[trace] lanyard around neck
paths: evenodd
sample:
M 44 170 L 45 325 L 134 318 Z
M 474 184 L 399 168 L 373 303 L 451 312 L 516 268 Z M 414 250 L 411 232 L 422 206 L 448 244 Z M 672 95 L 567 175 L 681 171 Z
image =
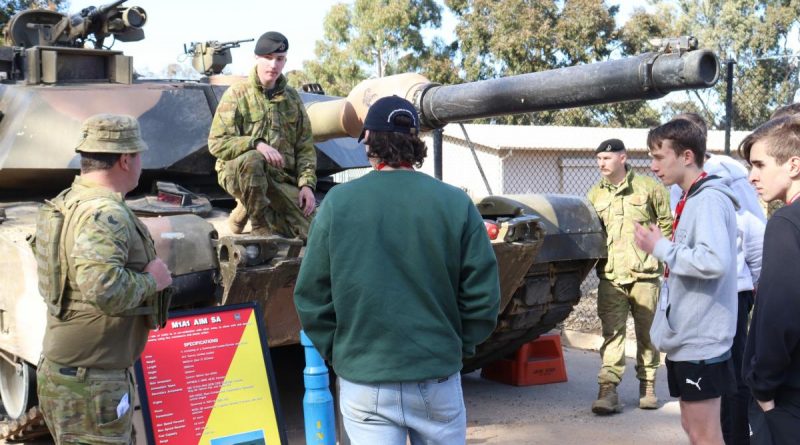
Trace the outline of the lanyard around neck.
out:
M 384 169 L 386 167 L 390 165 L 384 162 L 381 162 L 376 165 L 376 170 L 380 171 Z M 413 167 L 410 163 L 404 162 L 403 162 L 399 164 L 399 168 L 413 169 Z
M 696 183 L 707 176 L 707 172 L 702 172 L 692 183 L 688 189 L 683 193 L 680 200 L 676 206 L 675 215 L 672 227 L 672 231 L 671 240 L 674 241 L 677 228 L 687 200 L 690 192 Z M 665 270 L 664 277 L 668 279 L 669 273 L 669 267 L 665 265 Z

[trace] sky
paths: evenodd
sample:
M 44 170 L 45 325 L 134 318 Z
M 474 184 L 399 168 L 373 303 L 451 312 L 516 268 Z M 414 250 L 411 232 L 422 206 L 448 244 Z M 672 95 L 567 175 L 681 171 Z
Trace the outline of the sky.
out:
M 303 60 L 313 60 L 315 42 L 323 38 L 323 19 L 334 2 L 330 0 L 300 0 L 278 1 L 252 0 L 231 0 L 215 2 L 202 2 L 194 0 L 128 0 L 124 6 L 139 6 L 145 9 L 148 20 L 144 28 L 146 39 L 139 42 L 117 42 L 113 48 L 133 57 L 135 69 L 140 72 L 161 73 L 170 63 L 180 63 L 186 60 L 182 44 L 211 40 L 224 41 L 258 38 L 262 33 L 272 30 L 280 31 L 287 36 L 290 46 L 285 71 L 301 69 Z M 233 64 L 229 65 L 231 74 L 246 74 L 253 65 L 253 41 L 231 50 Z M 437 33 L 445 39 L 451 38 L 457 20 L 444 8 L 442 31 L 428 32 L 428 38 Z M 71 0 L 69 12 L 76 13 L 86 6 L 100 6 L 112 0 L 89 1 L 85 0 Z M 618 20 L 628 16 L 637 2 L 633 0 L 619 0 L 610 4 L 621 4 Z

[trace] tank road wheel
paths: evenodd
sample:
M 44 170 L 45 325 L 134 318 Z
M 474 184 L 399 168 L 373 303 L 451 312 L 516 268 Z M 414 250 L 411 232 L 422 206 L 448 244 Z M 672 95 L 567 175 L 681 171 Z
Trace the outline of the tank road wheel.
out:
M 534 264 L 529 270 L 521 287 L 517 290 L 509 303 L 499 315 L 497 328 L 487 340 L 477 347 L 476 355 L 464 361 L 462 372 L 469 373 L 505 356 L 512 354 L 522 345 L 553 329 L 570 314 L 574 305 L 579 301 L 582 296 L 580 286 L 584 278 L 595 264 L 596 259 Z
M 16 420 L 25 416 L 29 409 L 36 405 L 38 402 L 36 391 L 36 372 L 33 366 L 21 360 L 13 364 L 4 358 L 0 359 L 0 398 L 2 398 L 2 403 L 9 418 Z

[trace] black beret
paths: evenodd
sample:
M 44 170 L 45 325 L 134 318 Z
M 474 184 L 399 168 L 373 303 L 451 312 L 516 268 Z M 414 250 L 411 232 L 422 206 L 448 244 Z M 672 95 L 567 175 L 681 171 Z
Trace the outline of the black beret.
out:
M 287 38 L 283 34 L 273 31 L 265 33 L 259 37 L 254 49 L 255 55 L 263 56 L 277 52 L 285 52 L 288 50 L 289 46 Z
M 595 151 L 596 155 L 602 152 L 618 152 L 625 151 L 625 147 L 622 141 L 618 139 L 609 139 L 604 141 L 599 145 Z

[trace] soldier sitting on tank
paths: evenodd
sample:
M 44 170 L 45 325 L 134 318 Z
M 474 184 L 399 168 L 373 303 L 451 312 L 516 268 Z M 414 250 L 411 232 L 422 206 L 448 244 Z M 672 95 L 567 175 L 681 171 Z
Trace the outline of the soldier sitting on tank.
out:
M 148 148 L 140 137 L 138 123 L 134 117 L 103 114 L 90 117 L 84 122 L 81 140 L 76 149 L 81 155 L 81 174 L 69 189 L 53 199 L 51 206 L 61 209 L 62 220 L 44 216 L 57 214 L 40 212 L 35 242 L 40 288 L 49 308 L 41 358 L 37 371 L 38 400 L 47 425 L 58 444 L 132 444 L 132 421 L 134 402 L 134 389 L 130 368 L 143 351 L 150 329 L 162 326 L 166 319 L 166 313 L 160 313 L 154 323 L 155 308 L 167 309 L 168 303 L 160 304 L 164 289 L 172 283 L 169 269 L 157 255 L 148 230 L 124 202 L 124 195 L 137 186 L 141 170 L 141 152 Z M 61 238 L 49 236 L 56 221 L 63 232 Z M 63 283 L 50 292 L 46 283 Z M 57 248 L 46 240 L 58 243 Z
M 312 140 L 310 121 L 298 93 L 288 85 L 286 77 L 282 74 L 289 45 L 286 37 L 277 32 L 267 32 L 260 37 L 255 45 L 256 64 L 246 81 L 232 85 L 221 98 L 211 126 L 208 142 L 209 152 L 217 158 L 216 168 L 220 185 L 238 201 L 228 221 L 231 231 L 237 234 L 242 232 L 249 217 L 253 235 L 275 234 L 305 239 L 315 207 L 314 189 L 316 185 L 316 155 Z
M 655 376 L 660 363 L 660 356 L 650 339 L 650 330 L 659 293 L 659 278 L 664 268 L 656 258 L 636 248 L 634 244 L 634 223 L 646 224 L 657 223 L 665 237 L 671 235 L 672 220 L 667 190 L 654 179 L 636 174 L 626 163 L 626 149 L 620 139 L 609 139 L 601 143 L 595 151 L 602 178 L 589 192 L 588 196 L 603 224 L 607 236 L 608 258 L 598 263 L 597 272 L 599 278 L 597 306 L 604 340 L 600 350 L 602 365 L 598 376 L 599 394 L 591 409 L 596 414 L 611 414 L 622 410 L 616 388 L 621 381 L 625 366 L 625 352 L 626 324 L 628 313 L 632 313 L 637 342 L 636 363 L 637 377 L 640 381 L 640 393 L 639 408 L 654 409 L 658 407 L 655 392 Z

